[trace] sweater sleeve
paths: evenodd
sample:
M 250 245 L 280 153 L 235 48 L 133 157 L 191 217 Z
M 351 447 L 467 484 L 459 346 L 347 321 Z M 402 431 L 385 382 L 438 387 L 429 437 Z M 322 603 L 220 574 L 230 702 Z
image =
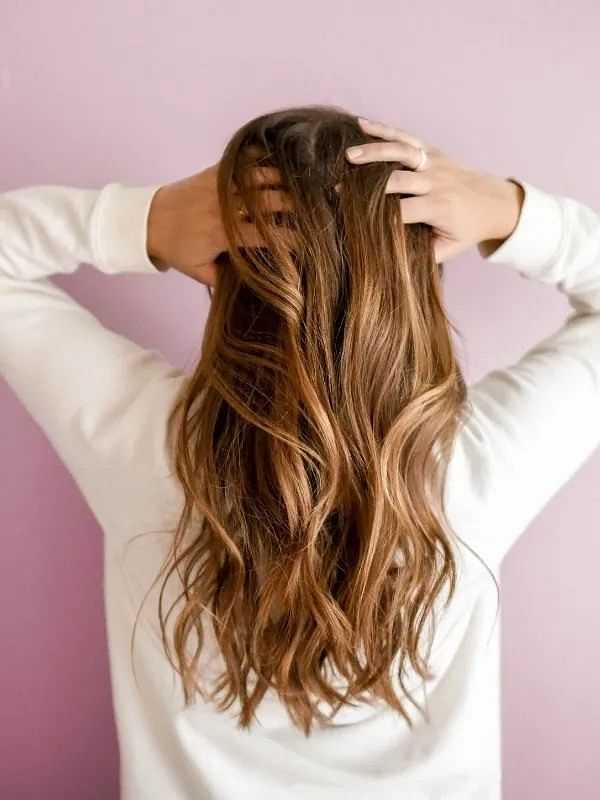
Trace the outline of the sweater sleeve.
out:
M 55 186 L 33 187 L 0 194 L 0 374 L 33 417 L 67 467 L 102 525 L 116 513 L 116 488 L 130 476 L 161 469 L 164 464 L 164 429 L 161 425 L 183 373 L 168 362 L 159 351 L 148 350 L 102 325 L 98 319 L 50 280 L 51 274 L 75 272 L 80 263 L 89 263 L 108 274 L 131 272 L 161 275 L 149 259 L 146 251 L 147 219 L 151 201 L 157 187 L 129 187 L 111 183 L 99 191 Z
M 568 300 L 568 312 L 562 325 L 537 343 L 512 364 L 493 370 L 468 388 L 468 399 L 477 431 L 471 466 L 477 488 L 476 512 L 480 533 L 499 564 L 520 535 L 554 495 L 575 473 L 600 444 L 600 216 L 589 207 L 571 198 L 550 194 L 526 182 L 518 181 L 526 192 L 518 223 L 512 234 L 493 253 L 480 244 L 480 252 L 487 266 L 510 265 L 523 278 L 554 286 Z M 505 324 L 511 324 L 508 309 Z

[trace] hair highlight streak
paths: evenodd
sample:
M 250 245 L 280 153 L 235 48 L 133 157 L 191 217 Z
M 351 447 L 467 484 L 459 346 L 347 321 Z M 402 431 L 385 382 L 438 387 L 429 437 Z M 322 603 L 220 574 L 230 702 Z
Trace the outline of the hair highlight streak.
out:
M 466 395 L 442 298 L 443 266 L 435 263 L 431 228 L 424 224 L 402 225 L 400 196 L 384 193 L 389 174 L 403 165 L 392 163 L 352 165 L 345 159 L 345 148 L 368 140 L 353 115 L 332 106 L 308 106 L 269 113 L 247 123 L 229 140 L 219 165 L 218 186 L 221 210 L 230 250 L 223 254 L 197 366 L 182 387 L 168 422 L 174 470 L 186 500 L 161 572 L 159 615 L 165 653 L 181 679 L 186 705 L 205 693 L 197 674 L 206 623 L 212 625 L 225 667 L 210 696 L 222 710 L 240 702 L 239 726 L 248 728 L 267 689 L 273 689 L 307 737 L 315 720 L 328 724 L 316 703 L 320 701 L 339 707 L 369 695 L 384 700 L 412 725 L 407 703 L 420 708 L 403 683 L 406 664 L 424 679 L 434 677 L 421 650 L 426 624 L 445 589 L 448 604 L 456 588 L 457 568 L 443 507 L 444 478 Z M 249 180 L 253 167 L 277 168 L 294 211 L 274 218 L 265 207 L 264 192 Z M 182 602 L 170 640 L 167 636 L 164 591 L 169 578 L 178 577 Z M 243 248 L 239 199 L 265 240 L 265 248 Z M 335 670 L 348 686 L 343 694 L 326 678 L 326 668 Z M 401 698 L 393 688 L 390 671 L 397 658 Z

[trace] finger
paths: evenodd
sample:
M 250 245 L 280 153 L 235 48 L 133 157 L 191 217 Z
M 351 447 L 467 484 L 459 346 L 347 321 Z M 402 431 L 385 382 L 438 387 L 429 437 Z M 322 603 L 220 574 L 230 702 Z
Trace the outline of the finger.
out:
M 358 118 L 359 125 L 364 132 L 389 141 L 403 141 L 417 148 L 425 146 L 424 142 L 420 139 L 404 130 L 378 122 L 362 118 Z
M 280 170 L 275 167 L 263 164 L 256 160 L 246 162 L 243 168 L 243 182 L 246 187 L 250 186 L 263 188 L 267 187 L 282 186 L 284 183 L 282 179 Z
M 264 189 L 257 192 L 256 200 L 258 209 L 262 212 L 268 213 L 286 211 L 292 211 L 294 207 L 289 194 L 281 191 Z
M 274 167 L 262 166 L 256 166 L 251 168 L 252 185 L 264 188 L 268 186 L 281 186 L 283 182 L 282 182 L 280 170 Z
M 269 248 L 269 244 L 258 230 L 255 224 L 251 222 L 243 222 L 239 228 L 239 237 L 237 243 L 238 247 L 251 248 Z M 282 246 L 292 250 L 298 247 L 298 237 L 294 230 L 284 225 L 272 225 L 273 235 Z
M 422 173 L 409 170 L 394 170 L 391 174 L 386 185 L 385 193 L 390 194 L 395 193 L 417 195 L 428 194 L 431 190 L 431 183 L 429 178 Z M 338 182 L 333 188 L 338 194 L 341 190 L 342 184 Z
M 244 189 L 253 188 L 264 190 L 271 189 L 283 189 L 285 185 L 281 178 L 281 173 L 277 168 L 271 167 L 252 167 L 248 172 L 248 179 L 244 179 Z M 233 194 L 240 194 L 240 187 L 234 184 L 233 189 Z
M 409 170 L 394 170 L 391 174 L 386 185 L 386 193 L 398 193 L 414 195 L 421 195 L 426 194 L 431 191 L 431 181 L 427 176 L 420 172 L 416 172 Z
M 420 164 L 422 156 L 422 152 L 419 148 L 404 142 L 387 142 L 365 143 L 355 147 L 348 148 L 345 153 L 351 162 L 356 163 L 397 161 L 414 170 Z

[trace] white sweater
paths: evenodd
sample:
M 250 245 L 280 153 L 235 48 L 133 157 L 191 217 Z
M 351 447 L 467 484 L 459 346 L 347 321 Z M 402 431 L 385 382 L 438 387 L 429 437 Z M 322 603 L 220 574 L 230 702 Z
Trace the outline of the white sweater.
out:
M 182 496 L 172 475 L 165 444 L 165 421 L 174 396 L 185 376 L 157 351 L 147 350 L 103 326 L 96 317 L 48 279 L 51 274 L 72 272 L 84 261 L 106 273 L 137 272 L 160 276 L 146 253 L 147 213 L 156 187 L 130 188 L 112 183 L 100 191 L 48 186 L 29 188 L 0 195 L 0 364 L 2 375 L 42 429 L 75 479 L 104 533 L 106 615 L 115 713 L 121 754 L 121 784 L 123 800 L 247 800 L 320 799 L 489 800 L 500 797 L 499 623 L 496 588 L 489 574 L 467 547 L 459 547 L 460 588 L 440 623 L 431 658 L 436 678 L 425 690 L 415 679 L 406 681 L 429 712 L 428 723 L 415 713 L 412 733 L 397 714 L 379 705 L 340 710 L 331 729 L 317 729 L 308 739 L 292 725 L 282 705 L 269 693 L 259 708 L 259 721 L 249 732 L 236 728 L 236 705 L 223 714 L 202 702 L 185 709 L 178 681 L 162 652 L 152 590 L 139 620 L 135 643 L 136 684 L 130 661 L 129 643 L 134 616 L 161 563 L 168 536 L 162 532 L 175 523 Z M 571 312 L 562 326 L 522 356 L 516 364 L 494 370 L 469 388 L 469 412 L 453 453 L 446 486 L 447 517 L 460 538 L 480 555 L 497 577 L 505 553 L 553 495 L 574 474 L 600 442 L 600 215 L 574 199 L 554 196 L 520 180 L 526 195 L 517 228 L 484 264 L 509 264 L 524 277 L 552 284 L 567 296 Z M 202 670 L 217 675 L 221 666 L 208 625 Z

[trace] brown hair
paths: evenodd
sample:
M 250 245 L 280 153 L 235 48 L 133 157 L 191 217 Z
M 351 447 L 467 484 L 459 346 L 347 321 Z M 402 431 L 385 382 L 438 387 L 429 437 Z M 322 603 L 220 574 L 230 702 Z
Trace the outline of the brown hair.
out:
M 164 566 L 159 613 L 165 651 L 182 680 L 186 705 L 202 690 L 197 669 L 207 611 L 226 667 L 211 697 L 222 710 L 240 701 L 239 726 L 248 727 L 265 692 L 271 687 L 286 706 L 290 717 L 308 736 L 314 719 L 327 722 L 314 701 L 343 705 L 370 693 L 389 704 L 411 722 L 404 703 L 393 690 L 390 673 L 393 660 L 400 656 L 397 676 L 404 695 L 417 708 L 402 679 L 406 660 L 422 678 L 434 677 L 419 649 L 424 626 L 445 586 L 450 600 L 455 590 L 456 565 L 443 507 L 443 482 L 466 391 L 453 348 L 441 291 L 443 268 L 434 261 L 431 227 L 423 224 L 402 225 L 400 195 L 385 194 L 387 180 L 396 163 L 349 164 L 344 148 L 368 140 L 353 115 L 334 107 L 310 106 L 276 111 L 249 121 L 229 140 L 219 165 L 218 186 L 222 217 L 231 248 L 222 259 L 198 363 L 179 396 L 169 420 L 175 470 L 186 501 Z M 248 183 L 249 166 L 277 167 L 295 213 L 276 222 L 261 210 L 261 193 Z M 180 576 L 182 605 L 171 642 L 166 637 L 163 592 L 169 576 Z M 240 248 L 239 198 L 265 240 L 266 248 Z M 324 678 L 326 664 L 343 676 L 349 687 L 343 696 Z M 193 633 L 198 639 L 192 654 L 185 650 Z M 294 229 L 294 247 L 283 233 Z

